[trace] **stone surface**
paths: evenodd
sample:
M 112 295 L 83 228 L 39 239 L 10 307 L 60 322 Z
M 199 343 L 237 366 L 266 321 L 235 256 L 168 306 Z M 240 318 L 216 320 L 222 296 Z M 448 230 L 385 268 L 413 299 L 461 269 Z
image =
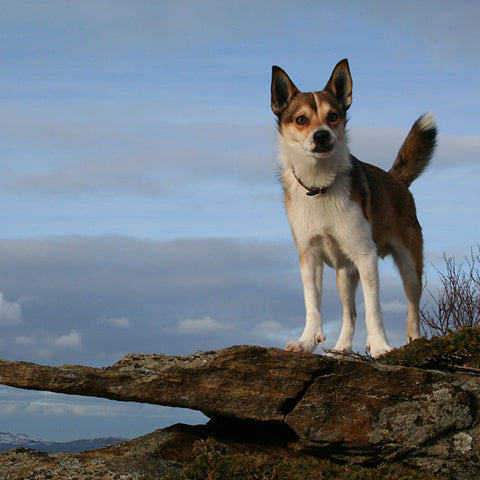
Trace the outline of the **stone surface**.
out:
M 476 414 L 475 397 L 472 391 L 477 389 L 477 381 L 467 377 L 459 378 L 447 373 L 400 367 L 387 367 L 370 363 L 339 360 L 330 374 L 317 377 L 296 407 L 286 418 L 285 422 L 298 434 L 304 447 L 318 448 L 322 445 L 342 445 L 335 456 L 341 459 L 356 454 L 367 458 L 376 455 L 386 458 L 395 458 L 406 454 L 448 432 L 465 430 L 473 425 Z
M 281 350 L 247 346 L 239 346 L 213 352 L 201 352 L 185 357 L 138 354 L 129 355 L 113 366 L 101 369 L 77 366 L 48 367 L 22 362 L 0 361 L 0 383 L 18 387 L 103 397 L 119 400 L 144 402 L 197 409 L 214 419 L 209 426 L 208 435 L 238 437 L 240 444 L 294 454 L 305 453 L 330 457 L 340 461 L 377 463 L 391 460 L 449 475 L 453 478 L 480 478 L 480 434 L 478 406 L 480 402 L 480 379 L 469 375 L 382 365 L 371 362 L 307 354 L 297 354 Z M 178 457 L 163 454 L 160 469 L 169 466 L 165 461 L 183 461 Z M 69 458 L 80 465 L 86 457 L 81 454 Z M 56 461 L 62 457 L 49 456 L 45 464 Z M 158 448 L 157 454 L 148 454 L 154 463 L 159 459 Z M 196 431 L 199 435 L 208 433 L 199 426 Z M 114 455 L 126 455 L 120 446 Z M 20 450 L 7 455 L 23 455 Z M 160 442 L 165 453 L 165 443 Z
M 103 369 L 79 366 L 49 367 L 26 362 L 11 362 L 0 359 L 0 383 L 21 388 L 44 390 L 63 393 L 101 397 L 112 399 L 190 408 L 202 411 L 208 416 L 224 416 L 245 419 L 268 421 L 282 421 L 291 401 L 318 375 L 328 371 L 333 361 L 324 357 L 306 354 L 297 356 L 285 354 L 282 350 L 247 346 L 240 346 L 212 352 L 201 352 L 184 357 L 150 354 L 130 354 L 114 365 Z

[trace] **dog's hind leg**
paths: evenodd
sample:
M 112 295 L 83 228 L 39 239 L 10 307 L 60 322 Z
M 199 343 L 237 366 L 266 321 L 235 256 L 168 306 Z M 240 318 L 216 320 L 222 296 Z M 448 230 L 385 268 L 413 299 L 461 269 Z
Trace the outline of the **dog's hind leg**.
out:
M 352 343 L 356 320 L 355 295 L 359 280 L 359 275 L 356 268 L 351 268 L 346 267 L 337 269 L 337 286 L 342 304 L 343 311 L 342 318 L 343 321 L 341 333 L 335 346 L 334 350 L 345 352 L 351 351 Z
M 414 251 L 408 249 L 402 245 L 395 245 L 393 253 L 393 257 L 401 275 L 405 292 L 407 299 L 407 313 L 406 324 L 407 342 L 409 343 L 413 340 L 420 337 L 420 326 L 419 307 L 422 290 L 422 279 L 423 261 L 421 252 L 421 248 Z M 420 235 L 420 246 L 422 240 Z

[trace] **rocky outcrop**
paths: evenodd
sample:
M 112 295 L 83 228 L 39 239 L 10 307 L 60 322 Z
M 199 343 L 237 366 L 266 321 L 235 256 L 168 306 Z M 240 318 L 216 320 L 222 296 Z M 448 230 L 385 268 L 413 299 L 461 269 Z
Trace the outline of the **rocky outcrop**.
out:
M 392 460 L 456 478 L 480 478 L 480 427 L 478 407 L 480 399 L 480 379 L 469 375 L 395 366 L 386 366 L 371 362 L 309 354 L 296 354 L 281 350 L 247 346 L 239 346 L 213 352 L 201 352 L 185 357 L 138 354 L 129 355 L 113 366 L 101 369 L 77 366 L 49 367 L 23 362 L 0 361 L 0 382 L 10 386 L 190 408 L 201 411 L 214 420 L 215 430 L 208 435 L 218 435 L 220 425 L 228 425 L 225 431 L 232 435 L 243 432 L 243 441 L 264 449 L 267 443 L 284 452 L 311 454 L 343 461 L 372 464 Z M 245 438 L 245 432 L 251 432 L 252 438 Z
M 0 455 L 0 478 L 6 480 L 42 480 L 46 479 L 65 480 L 85 480 L 100 479 L 137 480 L 151 478 L 159 479 L 166 475 L 179 472 L 190 459 L 190 454 L 193 442 L 201 438 L 202 429 L 193 427 L 179 425 L 165 430 L 159 430 L 140 438 L 91 451 L 76 454 L 68 453 L 46 453 L 24 448 L 15 448 Z

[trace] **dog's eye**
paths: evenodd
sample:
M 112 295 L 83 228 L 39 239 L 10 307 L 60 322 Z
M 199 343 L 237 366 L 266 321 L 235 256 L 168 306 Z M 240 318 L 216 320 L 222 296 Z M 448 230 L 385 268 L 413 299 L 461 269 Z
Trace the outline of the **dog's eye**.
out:
M 299 115 L 295 120 L 298 125 L 305 125 L 307 122 L 307 117 L 304 115 Z
M 332 111 L 333 112 L 329 112 L 327 116 L 327 121 L 330 123 L 335 123 L 339 118 L 339 117 L 337 113 Z

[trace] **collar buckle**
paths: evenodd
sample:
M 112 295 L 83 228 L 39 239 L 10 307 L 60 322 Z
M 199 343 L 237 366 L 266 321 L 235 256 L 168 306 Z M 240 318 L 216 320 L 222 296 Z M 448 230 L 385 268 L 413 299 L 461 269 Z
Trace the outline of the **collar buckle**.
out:
M 315 196 L 320 194 L 324 194 L 328 191 L 328 186 L 318 187 L 312 186 L 310 187 L 306 186 L 296 174 L 294 170 L 292 168 L 292 172 L 294 176 L 297 181 L 303 188 L 307 190 L 306 195 L 309 196 Z

